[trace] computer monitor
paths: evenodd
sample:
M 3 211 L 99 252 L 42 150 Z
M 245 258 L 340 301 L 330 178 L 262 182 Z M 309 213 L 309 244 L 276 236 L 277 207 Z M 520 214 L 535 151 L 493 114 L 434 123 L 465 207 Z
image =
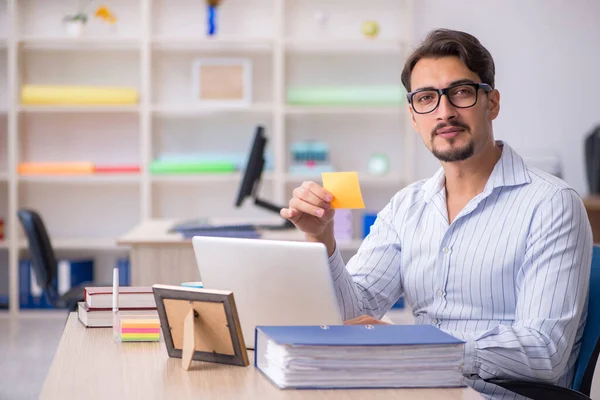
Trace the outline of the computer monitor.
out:
M 235 203 L 235 207 L 241 207 L 246 198 L 253 198 L 256 205 L 279 214 L 282 207 L 277 206 L 268 201 L 260 199 L 258 193 L 261 181 L 262 174 L 265 163 L 265 149 L 268 140 L 264 133 L 264 126 L 257 126 L 251 147 L 244 175 L 240 185 Z M 286 219 L 280 227 L 283 228 L 291 228 L 295 226 Z

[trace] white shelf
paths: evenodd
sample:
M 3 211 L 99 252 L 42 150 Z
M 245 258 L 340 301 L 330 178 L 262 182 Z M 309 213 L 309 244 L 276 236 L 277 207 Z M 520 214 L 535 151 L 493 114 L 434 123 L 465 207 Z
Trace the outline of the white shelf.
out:
M 248 0 L 224 3 L 216 38 L 206 37 L 206 4 L 184 0 L 151 0 L 119 2 L 117 29 L 92 18 L 82 38 L 69 38 L 60 22 L 68 8 L 64 2 L 10 0 L 6 10 L 7 37 L 0 37 L 0 79 L 0 149 L 6 149 L 0 159 L 0 216 L 6 219 L 6 241 L 0 241 L 0 248 L 8 249 L 10 277 L 18 276 L 18 258 L 27 245 L 20 231 L 16 210 L 25 206 L 38 209 L 53 234 L 53 248 L 87 253 L 121 250 L 115 243 L 119 235 L 147 218 L 175 216 L 187 219 L 205 212 L 221 216 L 231 212 L 231 196 L 243 179 L 243 172 L 200 174 L 152 174 L 149 167 L 156 154 L 247 151 L 257 124 L 265 126 L 272 169 L 263 172 L 261 192 L 276 204 L 287 204 L 289 189 L 305 180 L 321 181 L 320 174 L 299 176 L 288 173 L 290 143 L 313 139 L 329 142 L 333 159 L 344 168 L 365 170 L 369 152 L 394 151 L 393 173 L 380 178 L 359 172 L 361 186 L 378 189 L 369 191 L 369 203 L 375 207 L 389 199 L 386 191 L 400 189 L 412 176 L 413 140 L 406 106 L 296 106 L 286 103 L 287 88 L 326 85 L 399 85 L 401 65 L 412 36 L 412 1 L 386 0 L 373 4 L 359 0 L 328 1 L 304 0 Z M 248 58 L 252 63 L 252 103 L 245 107 L 207 106 L 194 102 L 192 64 L 197 57 L 221 57 Z M 138 105 L 21 105 L 20 84 L 96 85 L 136 87 L 141 95 Z M 107 165 L 134 159 L 143 168 L 140 173 L 68 175 L 18 175 L 19 160 L 71 160 L 88 159 Z M 361 36 L 361 25 L 366 18 L 377 20 L 381 27 L 380 36 L 371 40 Z M 319 8 L 336 15 L 322 32 L 314 14 Z M 11 311 L 18 311 L 18 280 L 10 279 Z M 342 250 L 355 251 L 363 240 L 339 243 Z M 263 211 L 250 205 L 244 212 L 250 219 Z M 373 137 L 369 143 L 359 140 L 365 130 Z M 101 258 L 101 263 L 112 265 L 112 260 Z M 388 138 L 393 135 L 401 144 Z
M 286 50 L 290 51 L 305 52 L 350 53 L 387 52 L 399 52 L 404 50 L 406 44 L 402 41 L 390 39 L 371 39 L 357 40 L 335 39 L 314 40 L 312 39 L 292 39 L 288 38 L 284 42 Z
M 151 176 L 151 182 L 158 184 L 190 184 L 213 183 L 240 183 L 242 179 L 242 174 L 238 172 L 234 173 L 212 174 L 192 174 L 166 175 L 155 175 Z M 262 173 L 261 181 L 268 181 L 273 179 L 273 174 L 269 172 Z
M 60 250 L 114 250 L 125 249 L 125 247 L 119 246 L 115 238 L 57 238 L 55 239 L 51 239 L 53 250 Z M 19 249 L 27 249 L 27 243 L 26 239 L 21 239 L 19 242 Z
M 170 104 L 166 105 L 156 104 L 152 107 L 153 114 L 161 116 L 187 116 L 222 113 L 267 113 L 272 112 L 273 108 L 272 104 L 266 103 L 257 103 L 246 106 L 228 106 L 224 107 L 196 105 L 192 104 Z
M 141 43 L 139 39 L 129 38 L 84 37 L 77 38 L 61 37 L 24 37 L 19 39 L 18 43 L 25 49 L 69 50 L 138 50 Z
M 372 176 L 365 172 L 358 172 L 360 185 L 378 186 L 379 185 L 390 187 L 388 186 L 402 186 L 403 182 L 402 176 L 399 174 L 392 173 L 382 176 Z M 287 173 L 285 177 L 286 183 L 291 184 L 301 183 L 307 181 L 321 182 L 321 174 L 300 175 Z
M 166 51 L 191 50 L 217 50 L 256 51 L 270 51 L 273 47 L 273 40 L 266 38 L 223 37 L 214 38 L 214 39 L 203 37 L 161 37 L 157 36 L 152 38 L 151 42 L 154 49 Z
M 361 107 L 355 106 L 287 106 L 285 109 L 286 114 L 291 115 L 310 115 L 319 114 L 362 115 L 396 115 L 401 116 L 407 111 L 400 105 L 396 106 L 365 106 Z
M 22 113 L 136 113 L 140 111 L 140 107 L 136 105 L 20 105 L 17 110 Z
M 70 184 L 136 184 L 141 182 L 141 174 L 111 173 L 101 173 L 103 174 L 61 175 L 19 175 L 18 178 L 19 182 L 28 183 L 51 184 L 59 183 Z

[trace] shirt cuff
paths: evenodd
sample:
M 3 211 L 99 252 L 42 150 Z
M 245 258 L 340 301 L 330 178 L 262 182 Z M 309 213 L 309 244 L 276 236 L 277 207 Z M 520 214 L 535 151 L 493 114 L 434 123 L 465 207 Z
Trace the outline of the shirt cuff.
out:
M 336 247 L 333 253 L 329 258 L 329 263 L 332 274 L 332 276 L 338 276 L 341 269 L 345 268 L 344 262 L 338 247 L 336 243 Z
M 464 352 L 464 356 L 463 375 L 468 378 L 473 379 L 480 379 L 479 374 L 479 364 L 476 360 L 476 344 L 475 337 L 470 335 L 465 335 L 464 342 L 465 340 Z

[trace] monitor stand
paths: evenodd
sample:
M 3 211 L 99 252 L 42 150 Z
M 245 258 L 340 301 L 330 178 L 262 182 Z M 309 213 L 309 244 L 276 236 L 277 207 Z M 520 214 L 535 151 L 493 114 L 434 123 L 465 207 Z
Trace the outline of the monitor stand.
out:
M 262 225 L 256 226 L 260 229 L 271 230 L 280 230 L 291 229 L 295 228 L 295 225 L 285 218 L 284 221 L 281 225 Z M 280 214 L 281 207 L 279 207 L 267 201 L 259 199 L 258 197 L 254 197 L 254 204 L 258 206 L 274 212 Z

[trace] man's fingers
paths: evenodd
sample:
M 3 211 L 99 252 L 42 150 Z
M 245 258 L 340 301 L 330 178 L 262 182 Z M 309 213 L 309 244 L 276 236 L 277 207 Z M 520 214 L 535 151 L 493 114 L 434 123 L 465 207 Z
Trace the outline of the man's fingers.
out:
M 301 217 L 301 213 L 296 209 L 292 208 L 283 208 L 280 210 L 280 214 L 282 217 L 287 219 L 294 223 L 298 221 Z
M 325 210 L 331 207 L 330 203 L 324 200 L 309 189 L 301 186 L 293 190 L 293 195 L 294 197 L 302 200 L 311 205 L 321 208 Z
M 289 208 L 293 208 L 300 212 L 306 213 L 314 216 L 321 217 L 325 214 L 325 209 L 312 205 L 301 199 L 295 197 L 290 200 Z
M 314 182 L 309 181 L 305 181 L 300 187 L 305 189 L 309 191 L 314 195 L 320 199 L 321 201 L 329 203 L 333 200 L 333 195 L 325 189 L 320 185 Z

